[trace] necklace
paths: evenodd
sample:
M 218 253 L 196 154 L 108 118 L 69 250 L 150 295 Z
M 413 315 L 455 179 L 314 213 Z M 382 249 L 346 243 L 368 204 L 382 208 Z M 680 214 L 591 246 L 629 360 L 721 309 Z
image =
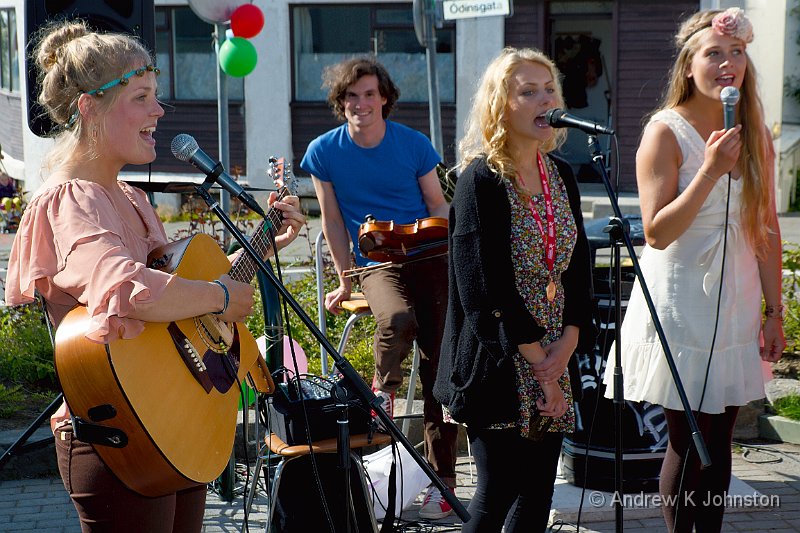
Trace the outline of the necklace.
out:
M 551 302 L 555 299 L 556 293 L 556 287 L 553 277 L 553 272 L 555 260 L 555 246 L 556 242 L 554 212 L 551 192 L 544 163 L 541 155 L 537 150 L 537 160 L 542 188 L 542 192 L 545 205 L 546 223 L 546 230 L 543 224 L 540 216 L 533 203 L 531 198 L 528 199 L 528 206 L 541 233 L 545 244 L 545 262 L 548 272 L 548 283 L 546 287 L 545 294 L 548 301 Z

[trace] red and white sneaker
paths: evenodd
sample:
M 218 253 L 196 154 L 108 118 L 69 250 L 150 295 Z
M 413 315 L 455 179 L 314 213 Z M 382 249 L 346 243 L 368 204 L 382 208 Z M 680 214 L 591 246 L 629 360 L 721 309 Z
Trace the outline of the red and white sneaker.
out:
M 444 518 L 452 514 L 453 510 L 449 503 L 444 499 L 442 494 L 436 486 L 432 485 L 429 488 L 424 498 L 423 503 L 419 511 L 419 517 L 430 520 L 436 520 Z M 450 489 L 453 493 L 455 489 Z
M 374 393 L 382 402 L 380 407 L 389 415 L 390 419 L 393 419 L 394 406 L 394 402 L 395 394 L 382 391 L 378 390 L 375 390 Z M 373 411 L 373 417 L 377 417 L 377 416 Z
M 389 416 L 393 421 L 394 409 L 395 392 L 390 393 L 379 390 L 376 383 L 376 380 L 373 376 L 373 380 L 371 388 L 372 392 L 382 401 L 381 407 Z M 377 415 L 373 410 L 372 415 L 373 418 L 377 418 Z

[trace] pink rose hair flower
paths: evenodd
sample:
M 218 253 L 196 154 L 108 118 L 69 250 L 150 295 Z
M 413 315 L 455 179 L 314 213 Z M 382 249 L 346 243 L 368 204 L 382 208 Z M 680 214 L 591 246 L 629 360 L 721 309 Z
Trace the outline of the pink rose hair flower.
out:
M 748 43 L 752 42 L 753 38 L 753 31 L 752 24 L 746 16 L 743 10 L 737 7 L 733 7 L 717 14 L 712 20 L 711 26 L 717 34 L 730 36 Z

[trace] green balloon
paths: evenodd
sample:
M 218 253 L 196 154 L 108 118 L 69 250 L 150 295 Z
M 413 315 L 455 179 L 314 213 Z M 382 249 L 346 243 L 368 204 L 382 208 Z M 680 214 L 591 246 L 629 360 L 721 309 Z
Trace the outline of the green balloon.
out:
M 257 53 L 253 44 L 247 39 L 240 37 L 234 37 L 225 41 L 220 48 L 219 53 L 219 62 L 222 69 L 227 75 L 234 77 L 242 77 L 247 75 L 252 72 L 256 65 L 257 61 Z

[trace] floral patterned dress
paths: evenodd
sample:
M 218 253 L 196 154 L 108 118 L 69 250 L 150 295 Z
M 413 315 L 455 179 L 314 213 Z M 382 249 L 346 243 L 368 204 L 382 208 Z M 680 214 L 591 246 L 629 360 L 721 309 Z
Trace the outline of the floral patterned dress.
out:
M 560 338 L 562 331 L 562 318 L 564 306 L 564 289 L 560 281 L 561 275 L 568 267 L 576 240 L 577 230 L 565 187 L 555 164 L 550 158 L 544 157 L 552 197 L 556 235 L 556 254 L 552 277 L 556 285 L 556 295 L 553 301 L 547 301 L 546 290 L 550 278 L 544 258 L 545 248 L 544 237 L 531 211 L 529 198 L 546 228 L 545 203 L 543 193 L 530 197 L 522 195 L 516 190 L 510 180 L 506 180 L 507 195 L 510 203 L 511 221 L 511 247 L 516 286 L 528 309 L 539 325 L 547 330 L 540 343 L 545 346 Z M 523 435 L 527 435 L 532 414 L 536 412 L 536 401 L 544 395 L 535 378 L 531 366 L 519 353 L 514 356 L 520 400 L 520 419 L 517 424 Z M 574 432 L 575 417 L 568 371 L 566 369 L 558 381 L 568 404 L 567 412 L 549 425 L 548 432 Z

